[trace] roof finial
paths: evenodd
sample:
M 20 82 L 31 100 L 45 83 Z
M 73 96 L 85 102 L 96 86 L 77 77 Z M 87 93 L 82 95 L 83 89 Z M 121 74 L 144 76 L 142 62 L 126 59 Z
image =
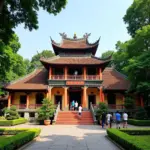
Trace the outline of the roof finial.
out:
M 76 39 L 77 39 L 76 33 L 75 32 L 73 38 Z
M 64 31 L 63 33 L 59 33 L 60 35 L 61 36 L 63 37 L 61 38 L 66 38 L 67 36 Z
M 90 33 L 86 33 L 82 36 L 85 38 L 87 38 L 92 34 Z

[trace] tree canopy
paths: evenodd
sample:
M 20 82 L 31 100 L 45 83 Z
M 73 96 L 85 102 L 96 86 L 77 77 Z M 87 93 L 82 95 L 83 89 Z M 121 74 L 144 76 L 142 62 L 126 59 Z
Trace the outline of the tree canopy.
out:
M 67 2 L 67 0 L 18 0 L 1 0 L 0 3 L 0 38 L 5 44 L 9 42 L 10 39 L 14 33 L 13 29 L 18 26 L 18 25 L 23 23 L 25 28 L 29 29 L 30 31 L 34 29 L 38 29 L 38 12 L 40 8 L 47 11 L 48 13 L 56 15 L 57 14 L 64 8 Z
M 41 56 L 42 57 L 47 58 L 55 56 L 55 55 L 52 51 L 48 50 L 44 50 L 40 53 L 38 53 L 32 57 L 30 67 L 31 69 L 29 70 L 32 70 L 36 68 L 42 67 L 43 66 L 40 61 Z
M 142 29 L 143 26 L 150 25 L 150 0 L 134 0 L 132 5 L 128 8 L 126 14 L 123 19 L 126 24 L 128 24 L 127 29 L 129 33 L 131 36 L 135 36 L 137 30 Z

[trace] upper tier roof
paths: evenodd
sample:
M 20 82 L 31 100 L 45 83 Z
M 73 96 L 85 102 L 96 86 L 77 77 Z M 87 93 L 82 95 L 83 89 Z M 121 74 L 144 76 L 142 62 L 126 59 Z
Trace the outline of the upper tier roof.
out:
M 95 55 L 97 47 L 98 47 L 99 41 L 101 39 L 99 39 L 94 43 L 92 43 L 92 44 L 88 42 L 88 38 L 90 34 L 85 34 L 83 38 L 77 38 L 75 34 L 74 37 L 75 38 L 68 38 L 67 39 L 66 34 L 62 33 L 64 34 L 59 34 L 62 36 L 62 40 L 61 43 L 57 43 L 53 40 L 51 38 L 52 44 L 52 46 L 56 55 L 60 53 L 60 51 L 68 50 L 66 51 L 72 50 L 86 50 L 90 51 L 93 55 Z M 70 51 L 72 52 L 74 51 Z
M 110 57 L 107 59 L 101 59 L 94 56 L 80 57 L 67 57 L 53 56 L 55 57 L 47 58 L 41 58 L 40 60 L 44 66 L 49 65 L 105 65 L 103 64 L 109 65 L 107 64 L 111 61 L 111 57 Z

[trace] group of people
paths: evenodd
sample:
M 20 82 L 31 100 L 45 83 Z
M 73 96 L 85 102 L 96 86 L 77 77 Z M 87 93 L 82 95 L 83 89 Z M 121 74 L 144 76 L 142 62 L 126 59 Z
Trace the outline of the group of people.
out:
M 78 104 L 77 100 L 75 103 L 74 99 L 71 103 L 71 110 L 75 110 L 78 111 L 80 116 L 81 116 L 82 112 L 82 106 Z M 78 106 L 79 106 L 79 107 L 78 108 Z
M 125 111 L 123 114 L 121 119 L 121 115 L 118 111 L 114 114 L 116 115 L 114 117 L 110 112 L 106 114 L 106 113 L 103 112 L 101 116 L 101 120 L 102 128 L 104 128 L 105 124 L 108 125 L 109 128 L 113 127 L 112 126 L 113 121 L 117 122 L 116 123 L 116 128 L 119 129 L 120 129 L 121 125 L 119 124 L 121 124 L 121 120 L 123 120 L 123 128 L 127 128 L 128 115 Z

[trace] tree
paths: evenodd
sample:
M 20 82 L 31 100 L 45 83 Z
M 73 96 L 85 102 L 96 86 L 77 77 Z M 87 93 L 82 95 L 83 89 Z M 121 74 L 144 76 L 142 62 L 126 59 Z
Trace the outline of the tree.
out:
M 41 56 L 42 57 L 47 58 L 55 56 L 54 55 L 54 53 L 52 51 L 48 50 L 43 50 L 42 52 L 37 54 L 32 57 L 31 62 L 31 67 L 29 67 L 33 69 L 38 68 L 43 66 L 40 61 Z
M 47 11 L 48 13 L 56 15 L 57 14 L 64 8 L 67 2 L 67 0 L 18 0 L 1 0 L 0 3 L 0 39 L 6 44 L 7 44 L 14 33 L 13 29 L 18 26 L 18 25 L 23 23 L 25 28 L 29 29 L 31 31 L 34 29 L 38 29 L 38 12 L 42 7 L 42 9 Z
M 128 24 L 127 29 L 130 35 L 134 37 L 136 33 L 137 30 L 142 29 L 143 26 L 150 25 L 150 0 L 134 0 L 132 5 L 128 8 L 126 14 L 123 18 L 125 23 Z
M 26 65 L 24 60 L 23 57 L 18 54 L 17 53 L 21 45 L 17 36 L 18 35 L 13 35 L 11 39 L 7 45 L 1 40 L 0 41 L 0 73 L 0 94 L 4 94 L 4 91 L 2 91 L 2 86 L 6 83 L 10 82 L 10 81 L 18 79 L 18 78 L 23 76 L 27 74 L 28 73 L 26 69 Z
M 102 52 L 101 58 L 103 59 L 107 58 L 113 54 L 115 52 L 113 50 L 109 50 L 107 51 L 103 53 Z

